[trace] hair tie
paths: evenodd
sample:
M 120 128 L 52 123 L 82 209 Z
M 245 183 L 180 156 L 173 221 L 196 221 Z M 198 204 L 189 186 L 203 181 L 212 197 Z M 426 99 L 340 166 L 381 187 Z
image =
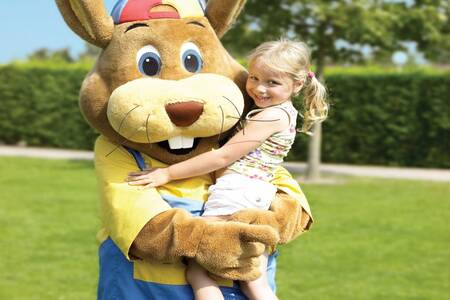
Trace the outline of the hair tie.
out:
M 311 79 L 315 77 L 315 73 L 311 71 L 310 70 L 307 74 L 307 76 Z

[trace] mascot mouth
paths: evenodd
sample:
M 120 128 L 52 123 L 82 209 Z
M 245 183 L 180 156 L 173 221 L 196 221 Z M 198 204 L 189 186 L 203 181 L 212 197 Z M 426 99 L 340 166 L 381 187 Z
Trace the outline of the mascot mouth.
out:
M 179 155 L 184 155 L 189 153 L 195 149 L 198 145 L 201 139 L 197 138 L 182 136 L 178 136 L 165 141 L 163 141 L 158 143 L 158 145 L 167 151 L 172 154 Z

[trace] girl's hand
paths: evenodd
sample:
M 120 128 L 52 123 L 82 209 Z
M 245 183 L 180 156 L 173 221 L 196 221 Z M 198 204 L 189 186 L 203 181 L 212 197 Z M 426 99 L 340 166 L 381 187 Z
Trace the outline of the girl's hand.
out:
M 170 175 L 167 168 L 156 168 L 158 169 L 146 170 L 138 172 L 131 172 L 126 180 L 128 184 L 133 186 L 140 185 L 142 189 L 149 188 L 154 188 L 163 185 L 167 183 L 171 180 Z

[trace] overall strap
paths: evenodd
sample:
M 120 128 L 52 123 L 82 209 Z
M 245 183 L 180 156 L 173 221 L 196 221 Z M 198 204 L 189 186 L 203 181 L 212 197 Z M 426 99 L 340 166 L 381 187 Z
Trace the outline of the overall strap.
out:
M 127 151 L 133 156 L 135 160 L 137 165 L 141 171 L 146 169 L 146 165 L 141 153 L 139 151 L 129 148 L 125 146 L 124 146 Z

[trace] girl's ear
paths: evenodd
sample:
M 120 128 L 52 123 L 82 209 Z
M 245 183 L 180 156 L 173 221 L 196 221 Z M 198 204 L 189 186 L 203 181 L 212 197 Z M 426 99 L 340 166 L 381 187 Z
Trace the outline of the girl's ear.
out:
M 297 80 L 299 81 L 294 81 L 294 87 L 293 85 L 294 94 L 297 95 L 301 90 L 303 86 L 304 82 L 303 80 Z
M 112 37 L 114 27 L 114 23 L 112 17 L 110 17 L 104 5 L 103 1 L 81 0 L 56 0 L 56 3 L 65 21 L 72 30 L 83 39 L 88 42 L 99 47 L 104 48 L 108 45 Z
M 209 0 L 207 4 L 206 11 L 206 16 L 216 33 L 220 39 L 229 29 L 232 24 L 236 19 L 240 13 L 246 2 L 246 0 Z

